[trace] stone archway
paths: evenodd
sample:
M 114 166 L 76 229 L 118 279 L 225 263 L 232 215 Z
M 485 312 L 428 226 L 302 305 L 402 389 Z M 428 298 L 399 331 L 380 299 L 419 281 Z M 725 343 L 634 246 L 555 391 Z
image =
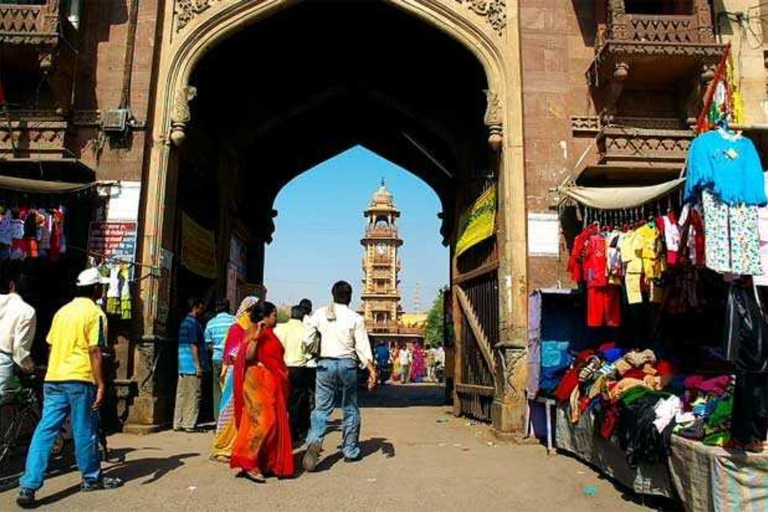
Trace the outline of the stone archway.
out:
M 488 106 L 485 117 L 489 141 L 497 150 L 500 226 L 498 241 L 500 258 L 498 266 L 500 326 L 498 371 L 503 374 L 494 422 L 502 432 L 522 428 L 527 320 L 526 222 L 524 182 L 522 125 L 522 95 L 519 52 L 518 0 L 386 0 L 387 3 L 444 32 L 467 48 L 477 59 L 485 70 L 488 86 Z M 260 2 L 229 0 L 177 0 L 166 5 L 154 108 L 153 141 L 147 178 L 146 213 L 142 226 L 143 244 L 142 258 L 147 265 L 161 265 L 161 249 L 168 247 L 173 232 L 172 219 L 165 213 L 174 209 L 175 144 L 183 142 L 186 124 L 191 120 L 190 102 L 195 98 L 196 90 L 190 83 L 190 77 L 197 63 L 211 50 L 238 31 L 300 2 L 293 0 L 268 0 Z M 163 320 L 164 311 L 167 307 L 169 280 L 161 277 L 151 277 L 142 283 L 141 295 L 144 307 L 144 331 L 146 344 L 140 351 L 140 357 L 153 359 L 155 351 L 151 345 L 168 333 Z M 138 411 L 146 409 L 145 417 L 138 417 L 138 423 L 155 424 L 157 420 L 151 385 L 140 392 Z M 135 378 L 141 381 L 143 369 L 139 369 Z M 142 407 L 141 400 L 150 400 Z

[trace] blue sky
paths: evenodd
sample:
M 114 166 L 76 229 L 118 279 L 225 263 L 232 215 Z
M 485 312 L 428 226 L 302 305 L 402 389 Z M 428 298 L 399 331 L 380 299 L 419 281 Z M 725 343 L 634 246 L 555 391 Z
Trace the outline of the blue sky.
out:
M 436 216 L 441 210 L 439 199 L 432 189 L 419 178 L 363 147 L 357 146 L 307 171 L 288 184 L 277 197 L 275 208 L 278 212 L 274 240 L 266 249 L 265 283 L 269 291 L 269 299 L 278 304 L 292 304 L 304 297 L 310 298 L 318 307 L 329 301 L 331 284 L 340 278 L 349 281 L 355 290 L 354 305 L 358 305 L 362 271 L 362 248 L 360 241 L 365 225 L 363 212 L 383 177 L 402 215 L 398 222 L 401 237 L 405 241 L 399 252 L 403 268 L 401 275 L 401 288 L 404 311 L 413 311 L 414 296 L 418 288 L 423 311 L 427 309 L 436 296 L 438 289 L 447 284 L 449 275 L 448 249 L 442 246 L 439 230 L 441 221 Z

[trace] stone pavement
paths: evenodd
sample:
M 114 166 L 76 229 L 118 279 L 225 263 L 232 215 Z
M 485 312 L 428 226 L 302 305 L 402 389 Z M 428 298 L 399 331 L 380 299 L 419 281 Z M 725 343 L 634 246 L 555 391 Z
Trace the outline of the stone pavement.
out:
M 110 455 L 122 461 L 106 464 L 106 474 L 123 478 L 128 483 L 120 490 L 83 494 L 78 492 L 79 475 L 74 469 L 52 476 L 38 495 L 43 510 L 89 511 L 228 510 L 399 511 L 423 510 L 458 511 L 615 511 L 646 510 L 642 505 L 623 496 L 623 491 L 599 477 L 595 471 L 564 455 L 548 456 L 543 446 L 499 443 L 490 434 L 487 426 L 451 416 L 447 407 L 437 405 L 442 390 L 427 386 L 387 386 L 365 401 L 362 436 L 365 459 L 352 465 L 344 462 L 335 447 L 341 442 L 338 429 L 328 436 L 317 473 L 299 475 L 294 479 L 256 484 L 234 477 L 225 465 L 207 460 L 211 434 L 182 434 L 168 431 L 148 436 L 116 435 L 110 437 Z M 14 510 L 15 489 L 0 492 L 0 510 Z M 597 494 L 588 497 L 583 489 L 594 485 Z

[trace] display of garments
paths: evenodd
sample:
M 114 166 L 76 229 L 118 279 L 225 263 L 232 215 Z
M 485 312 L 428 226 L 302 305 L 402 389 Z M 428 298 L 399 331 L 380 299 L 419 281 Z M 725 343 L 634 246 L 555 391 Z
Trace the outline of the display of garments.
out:
M 10 215 L 6 214 L 4 215 L 0 215 L 0 245 L 5 245 L 10 246 L 13 240 L 12 231 L 12 227 Z
M 654 421 L 654 425 L 661 434 L 673 420 L 675 420 L 678 414 L 682 412 L 682 405 L 679 397 L 675 396 L 668 396 L 670 397 L 659 400 L 654 409 L 657 418 Z
M 131 271 L 129 267 L 124 265 L 120 269 L 121 288 L 120 295 L 120 315 L 123 320 L 128 320 L 132 318 L 132 300 L 130 286 L 130 277 Z
M 656 363 L 656 357 L 653 351 L 649 349 L 639 352 L 635 351 L 629 352 L 624 356 L 624 360 L 631 365 L 636 368 L 642 367 L 648 363 L 652 364 Z
M 621 288 L 614 285 L 608 285 L 604 286 L 587 288 L 587 325 L 590 327 L 619 327 L 621 324 Z
M 661 225 L 660 231 L 663 235 L 664 241 L 666 248 L 666 261 L 668 266 L 675 266 L 678 262 L 678 253 L 680 249 L 681 235 L 679 225 L 673 213 L 659 218 Z
M 702 195 L 702 200 L 704 209 L 705 251 L 706 266 L 716 272 L 740 275 L 762 275 L 762 268 L 760 258 L 760 250 L 758 216 L 757 207 L 744 205 L 730 206 L 720 200 L 710 192 L 705 190 Z
M 681 229 L 688 223 L 687 245 L 688 255 L 689 261 L 697 266 L 703 266 L 705 263 L 705 250 L 704 227 L 702 215 L 697 206 L 692 206 L 690 203 L 683 206 L 680 214 L 679 225 Z
M 118 266 L 112 266 L 109 270 L 109 283 L 107 293 L 107 305 L 106 309 L 107 313 L 115 315 L 120 314 L 120 270 Z
M 750 206 L 765 206 L 768 202 L 764 187 L 763 171 L 759 156 L 751 140 L 743 136 L 721 129 L 704 133 L 695 138 L 690 147 L 689 152 L 684 197 L 685 202 L 695 202 L 701 192 L 710 191 L 721 201 L 730 206 L 742 204 Z

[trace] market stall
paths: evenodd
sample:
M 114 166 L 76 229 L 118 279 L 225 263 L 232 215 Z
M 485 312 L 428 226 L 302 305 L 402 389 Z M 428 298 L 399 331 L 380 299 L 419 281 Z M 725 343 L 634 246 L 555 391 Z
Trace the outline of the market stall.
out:
M 738 113 L 737 99 L 727 80 L 715 80 L 707 93 L 697 135 L 690 146 L 687 163 L 680 178 L 649 186 L 601 188 L 566 185 L 560 191 L 582 224 L 569 242 L 568 273 L 578 287 L 568 307 L 579 316 L 583 328 L 552 336 L 545 325 L 559 320 L 543 317 L 544 305 L 530 317 L 542 325 L 532 328 L 532 350 L 541 362 L 536 385 L 529 385 L 529 397 L 544 396 L 556 401 L 555 436 L 557 447 L 579 457 L 639 493 L 679 498 L 688 510 L 767 510 L 768 502 L 768 455 L 762 452 L 768 433 L 768 324 L 765 313 L 768 296 L 762 286 L 768 286 L 768 199 L 762 160 L 749 136 L 729 128 Z

